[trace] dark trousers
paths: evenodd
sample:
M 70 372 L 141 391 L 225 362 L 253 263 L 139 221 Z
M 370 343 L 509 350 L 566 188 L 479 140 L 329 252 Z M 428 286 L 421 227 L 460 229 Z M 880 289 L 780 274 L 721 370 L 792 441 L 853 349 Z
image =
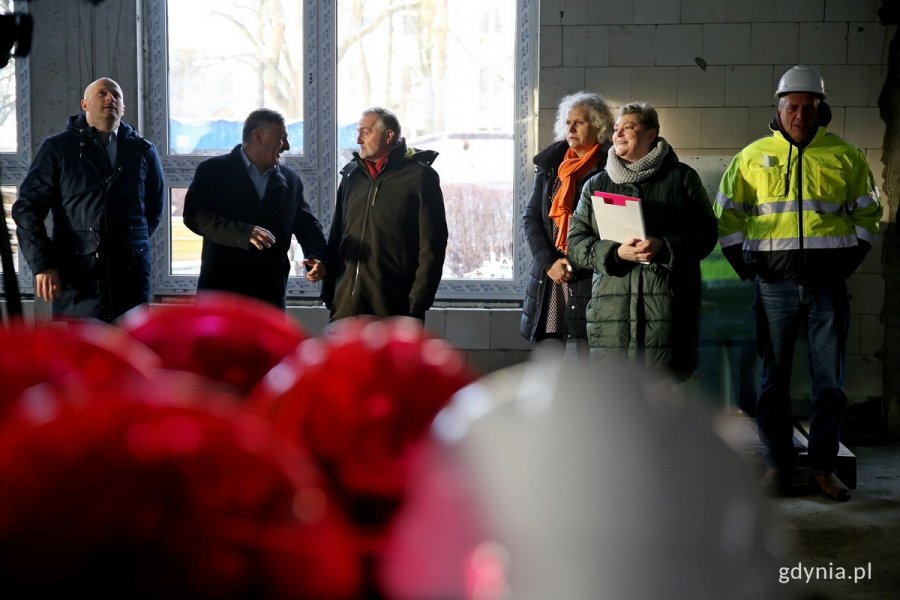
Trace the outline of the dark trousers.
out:
M 845 366 L 846 339 L 849 321 L 849 303 L 844 280 L 824 286 L 807 286 L 788 281 L 768 282 L 756 279 L 754 309 L 757 325 L 757 346 L 762 362 L 761 385 L 756 407 L 758 428 L 765 446 L 765 458 L 769 466 L 787 468 L 792 464 L 794 456 L 790 385 L 795 343 L 804 325 L 809 349 L 808 357 L 812 386 L 808 451 L 811 471 L 824 473 L 834 471 L 839 445 L 840 426 L 847 399 L 843 390 Z

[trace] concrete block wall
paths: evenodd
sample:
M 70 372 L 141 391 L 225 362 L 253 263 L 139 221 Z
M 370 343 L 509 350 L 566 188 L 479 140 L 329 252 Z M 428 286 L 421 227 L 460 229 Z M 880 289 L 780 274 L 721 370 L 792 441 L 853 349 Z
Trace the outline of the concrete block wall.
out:
M 615 106 L 634 100 L 646 100 L 660 110 L 661 134 L 682 154 L 732 154 L 748 142 L 767 133 L 774 110 L 774 89 L 782 73 L 793 64 L 807 63 L 821 70 L 835 115 L 831 129 L 869 151 L 871 167 L 879 169 L 884 125 L 878 114 L 877 99 L 886 75 L 886 43 L 894 34 L 895 27 L 883 27 L 878 21 L 879 0 L 769 0 L 735 3 L 706 0 L 546 0 L 541 2 L 538 89 L 539 147 L 552 140 L 552 125 L 558 100 L 567 93 L 583 89 L 599 92 Z
M 433 334 L 444 339 L 463 353 L 470 368 L 476 373 L 484 374 L 525 361 L 533 347 L 519 335 L 519 321 L 522 310 L 518 307 L 468 308 L 434 307 L 427 312 L 425 327 Z M 308 334 L 315 336 L 322 335 L 329 324 L 329 313 L 323 306 L 310 303 L 289 305 L 286 313 L 297 321 Z M 51 318 L 49 303 L 27 299 L 23 301 L 23 320 L 28 323 L 47 323 Z M 5 299 L 0 298 L 0 320 L 6 320 L 7 312 Z
M 467 308 L 434 307 L 427 312 L 425 326 L 429 331 L 462 351 L 466 357 L 467 363 L 476 373 L 486 373 L 524 361 L 528 358 L 531 347 L 519 334 L 519 320 L 522 312 L 519 307 Z M 288 306 L 288 314 L 297 320 L 307 332 L 313 335 L 320 335 L 328 325 L 328 312 L 324 307 L 309 305 Z

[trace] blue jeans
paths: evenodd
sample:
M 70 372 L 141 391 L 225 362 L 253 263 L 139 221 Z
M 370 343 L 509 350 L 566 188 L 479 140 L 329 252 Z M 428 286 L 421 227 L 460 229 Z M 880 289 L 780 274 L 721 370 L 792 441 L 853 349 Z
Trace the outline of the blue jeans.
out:
M 794 457 L 790 386 L 795 343 L 805 324 L 809 351 L 809 363 L 812 386 L 808 448 L 810 468 L 815 474 L 834 471 L 839 445 L 840 425 L 847 399 L 843 390 L 845 366 L 846 340 L 849 322 L 849 303 L 844 280 L 821 286 L 807 286 L 788 281 L 768 282 L 756 279 L 754 309 L 757 327 L 757 348 L 762 361 L 762 370 L 756 417 L 768 465 L 786 469 L 791 467 Z

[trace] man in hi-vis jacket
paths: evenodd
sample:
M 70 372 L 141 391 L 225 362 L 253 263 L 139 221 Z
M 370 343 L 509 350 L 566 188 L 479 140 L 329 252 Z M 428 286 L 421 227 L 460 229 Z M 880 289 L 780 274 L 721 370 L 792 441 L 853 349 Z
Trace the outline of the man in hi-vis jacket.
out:
M 849 490 L 834 473 L 839 446 L 840 423 L 847 400 L 844 390 L 845 348 L 849 318 L 846 279 L 856 270 L 875 241 L 882 210 L 865 154 L 855 146 L 825 129 L 831 118 L 822 78 L 810 66 L 798 65 L 785 72 L 777 87 L 778 109 L 770 127 L 773 135 L 754 141 L 735 156 L 722 178 L 714 207 L 719 223 L 719 240 L 724 254 L 741 278 L 754 280 L 758 350 L 763 362 L 756 417 L 768 467 L 762 483 L 773 492 L 789 492 L 794 457 L 790 386 L 795 341 L 802 330 L 807 335 L 812 391 L 808 453 L 813 480 L 825 498 L 840 501 L 849 499 Z

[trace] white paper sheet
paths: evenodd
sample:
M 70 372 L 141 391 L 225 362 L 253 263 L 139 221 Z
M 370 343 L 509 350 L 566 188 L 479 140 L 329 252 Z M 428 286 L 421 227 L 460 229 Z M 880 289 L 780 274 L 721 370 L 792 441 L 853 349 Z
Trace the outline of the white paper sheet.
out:
M 595 191 L 592 198 L 596 232 L 601 239 L 606 239 L 624 243 L 635 238 L 645 240 L 646 236 L 640 199 L 634 197 Z

